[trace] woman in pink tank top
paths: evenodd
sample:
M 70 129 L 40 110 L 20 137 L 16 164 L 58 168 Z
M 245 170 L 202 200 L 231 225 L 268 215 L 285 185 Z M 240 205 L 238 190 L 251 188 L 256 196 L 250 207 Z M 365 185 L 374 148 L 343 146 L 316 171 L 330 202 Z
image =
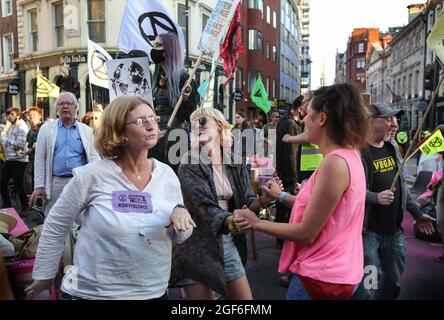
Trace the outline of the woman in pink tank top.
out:
M 290 271 L 295 274 L 288 290 L 287 299 L 350 299 L 356 284 L 361 281 L 363 274 L 363 253 L 362 234 L 366 187 L 364 170 L 358 150 L 365 145 L 369 116 L 367 109 L 361 96 L 356 88 L 349 84 L 341 84 L 321 88 L 314 92 L 314 96 L 310 102 L 304 122 L 306 127 L 307 142 L 317 144 L 325 157 L 317 169 L 296 197 L 286 194 L 272 181 L 262 190 L 277 199 L 293 206 L 289 224 L 280 224 L 258 219 L 253 213 L 244 210 L 238 214 L 237 220 L 241 222 L 248 221 L 252 229 L 286 240 L 280 259 L 279 272 L 284 273 Z

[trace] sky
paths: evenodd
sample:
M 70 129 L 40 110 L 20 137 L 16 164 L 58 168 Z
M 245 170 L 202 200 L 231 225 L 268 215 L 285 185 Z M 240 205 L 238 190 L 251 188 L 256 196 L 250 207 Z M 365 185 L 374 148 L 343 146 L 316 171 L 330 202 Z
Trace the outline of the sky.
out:
M 320 84 L 320 79 L 324 63 L 325 68 L 327 84 L 332 84 L 335 76 L 335 58 L 337 49 L 341 52 L 345 52 L 348 39 L 354 28 L 363 28 L 367 27 L 378 28 L 382 31 L 387 31 L 389 27 L 402 26 L 408 24 L 408 13 L 407 6 L 416 3 L 423 3 L 426 1 L 416 0 L 310 0 L 310 54 L 312 62 L 312 89 L 318 88 Z

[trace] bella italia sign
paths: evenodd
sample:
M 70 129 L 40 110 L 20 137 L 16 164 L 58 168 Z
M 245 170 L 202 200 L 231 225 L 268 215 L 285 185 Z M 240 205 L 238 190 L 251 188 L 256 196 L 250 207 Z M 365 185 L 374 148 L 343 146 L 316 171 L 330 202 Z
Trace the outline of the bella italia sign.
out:
M 69 56 L 64 56 L 60 57 L 60 64 L 80 63 L 87 62 L 87 58 L 86 55 L 73 55 Z

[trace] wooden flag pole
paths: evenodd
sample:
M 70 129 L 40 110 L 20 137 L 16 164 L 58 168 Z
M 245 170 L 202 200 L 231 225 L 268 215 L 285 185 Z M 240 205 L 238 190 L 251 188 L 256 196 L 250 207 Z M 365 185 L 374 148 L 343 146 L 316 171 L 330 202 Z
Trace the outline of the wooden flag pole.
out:
M 180 97 L 170 118 L 167 125 L 167 128 L 171 128 L 171 126 L 178 111 L 182 103 L 184 98 L 183 95 L 180 95 Z M 203 53 L 201 53 L 198 58 L 194 67 L 187 81 L 184 86 L 185 87 L 189 86 L 194 76 L 197 71 L 197 67 L 198 68 L 203 57 Z
M 418 141 L 419 141 L 419 136 L 421 133 L 425 122 L 431 110 L 431 109 L 435 102 L 439 92 L 439 90 L 444 80 L 444 73 L 441 77 L 437 87 L 436 88 L 432 96 L 432 98 L 426 111 L 424 114 L 422 119 L 417 129 L 416 133 L 408 150 L 406 153 L 406 157 L 404 158 L 392 184 L 390 190 L 393 192 L 397 191 L 396 190 L 396 185 L 400 176 L 402 173 L 407 162 L 411 157 L 411 156 L 415 153 L 411 154 L 414 144 Z

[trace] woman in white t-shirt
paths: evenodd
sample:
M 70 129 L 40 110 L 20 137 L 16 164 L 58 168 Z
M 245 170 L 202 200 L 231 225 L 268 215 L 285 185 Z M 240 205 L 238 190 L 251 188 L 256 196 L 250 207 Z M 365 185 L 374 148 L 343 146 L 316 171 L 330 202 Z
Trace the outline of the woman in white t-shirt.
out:
M 74 265 L 66 271 L 62 284 L 63 299 L 71 300 L 84 299 L 130 299 L 134 300 L 165 299 L 170 273 L 173 242 L 181 243 L 190 236 L 195 225 L 183 203 L 179 180 L 170 167 L 156 160 L 148 158 L 148 150 L 157 143 L 159 130 L 155 113 L 149 102 L 141 97 L 118 97 L 105 109 L 95 145 L 103 159 L 74 170 L 74 175 L 46 219 L 40 241 L 33 273 L 34 282 L 26 291 L 33 296 L 50 287 L 56 275 L 64 241 L 75 219 L 83 212 L 83 221 L 77 241 L 74 256 Z

